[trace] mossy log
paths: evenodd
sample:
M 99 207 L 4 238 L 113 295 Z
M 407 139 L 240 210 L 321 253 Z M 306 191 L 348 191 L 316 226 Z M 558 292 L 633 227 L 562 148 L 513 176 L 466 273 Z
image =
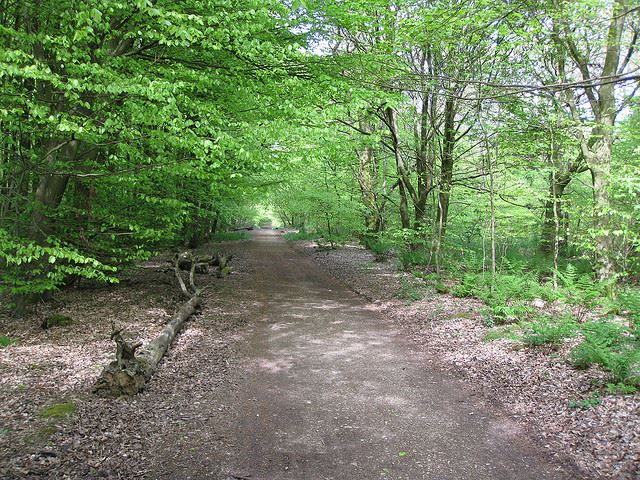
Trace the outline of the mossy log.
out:
M 122 336 L 121 330 L 113 332 L 112 337 L 117 346 L 116 359 L 105 367 L 97 381 L 94 392 L 103 396 L 113 396 L 134 395 L 142 391 L 157 369 L 163 357 L 188 318 L 194 313 L 202 301 L 200 295 L 194 295 L 173 315 L 159 336 L 149 343 L 137 357 L 135 353 L 141 344 L 130 345 Z

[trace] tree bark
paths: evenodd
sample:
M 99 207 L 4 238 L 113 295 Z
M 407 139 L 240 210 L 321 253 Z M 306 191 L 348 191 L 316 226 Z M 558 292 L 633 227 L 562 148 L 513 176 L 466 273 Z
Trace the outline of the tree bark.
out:
M 592 176 L 593 193 L 595 210 L 594 223 L 596 265 L 598 278 L 603 281 L 613 278 L 615 272 L 615 268 L 612 256 L 613 246 L 610 221 L 610 203 L 609 192 L 611 161 L 611 135 L 603 135 L 599 146 L 590 158 L 589 165 Z

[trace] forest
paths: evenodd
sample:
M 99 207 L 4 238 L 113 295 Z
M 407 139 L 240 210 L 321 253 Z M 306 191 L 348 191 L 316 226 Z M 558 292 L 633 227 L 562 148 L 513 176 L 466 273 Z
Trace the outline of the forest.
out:
M 318 250 L 331 251 L 355 244 L 366 248 L 377 262 L 392 262 L 403 275 L 404 300 L 417 301 L 425 289 L 464 301 L 480 301 L 481 322 L 489 340 L 511 340 L 553 356 L 559 345 L 571 343 L 565 362 L 578 372 L 594 367 L 605 375 L 598 392 L 629 402 L 636 423 L 640 375 L 640 6 L 636 0 L 231 0 L 0 0 L 0 268 L 1 350 L 18 347 L 8 326 L 28 323 L 34 312 L 66 292 L 83 287 L 114 288 L 132 268 L 161 254 L 202 248 L 214 241 L 239 239 L 260 228 L 286 229 L 289 242 L 313 242 Z

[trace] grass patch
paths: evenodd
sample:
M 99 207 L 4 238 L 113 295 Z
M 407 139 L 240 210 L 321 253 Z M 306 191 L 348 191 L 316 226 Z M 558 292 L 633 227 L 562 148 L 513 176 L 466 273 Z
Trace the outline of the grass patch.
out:
M 593 408 L 601 404 L 603 402 L 598 395 L 595 395 L 590 398 L 586 399 L 574 400 L 568 400 L 568 408 L 579 409 L 588 409 Z
M 251 236 L 248 232 L 242 231 L 233 231 L 229 232 L 219 232 L 212 235 L 211 240 L 214 242 L 232 241 L 236 241 L 247 240 L 251 238 Z
M 2 335 L 0 335 L 0 347 L 4 348 L 15 344 L 16 340 L 10 337 Z
M 488 342 L 494 341 L 502 339 L 506 339 L 514 341 L 517 341 L 521 339 L 520 333 L 520 327 L 517 325 L 509 325 L 505 326 L 500 326 L 491 328 L 485 333 L 483 337 L 483 341 Z
M 55 404 L 44 408 L 40 411 L 39 416 L 44 419 L 49 418 L 60 418 L 65 417 L 72 414 L 76 412 L 76 407 L 74 403 L 70 402 L 65 402 L 63 403 Z

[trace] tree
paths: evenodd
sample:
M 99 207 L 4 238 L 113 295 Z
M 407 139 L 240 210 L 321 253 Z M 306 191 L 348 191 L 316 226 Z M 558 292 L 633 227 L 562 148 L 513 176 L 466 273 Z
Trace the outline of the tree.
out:
M 277 166 L 261 157 L 261 150 L 279 135 L 272 126 L 296 109 L 292 101 L 278 109 L 266 108 L 289 91 L 301 92 L 306 77 L 297 43 L 300 37 L 289 30 L 289 10 L 278 1 L 227 0 L 213 6 L 207 1 L 166 2 L 138 1 L 71 2 L 64 0 L 9 2 L 0 14 L 1 29 L 0 78 L 3 93 L 0 97 L 2 208 L 1 250 L 4 257 L 2 290 L 15 294 L 20 308 L 32 295 L 50 291 L 77 276 L 107 280 L 115 265 L 148 255 L 155 249 L 206 235 L 218 214 L 218 204 L 233 196 L 240 198 L 265 171 Z
M 553 38 L 560 50 L 561 59 L 558 64 L 558 73 L 563 82 L 579 80 L 580 90 L 564 90 L 563 100 L 569 109 L 576 126 L 576 133 L 580 144 L 581 156 L 591 173 L 595 206 L 594 219 L 594 231 L 595 251 L 598 277 L 602 280 L 612 279 L 616 270 L 613 259 L 610 217 L 611 204 L 609 195 L 614 128 L 618 114 L 628 103 L 637 86 L 627 96 L 622 92 L 621 87 L 628 72 L 633 66 L 633 59 L 639 31 L 638 26 L 634 22 L 633 16 L 637 11 L 628 0 L 616 0 L 612 2 L 595 2 L 591 1 L 567 2 L 560 0 L 553 3 Z M 599 19 L 602 10 L 609 12 L 607 26 L 593 20 L 596 11 Z

